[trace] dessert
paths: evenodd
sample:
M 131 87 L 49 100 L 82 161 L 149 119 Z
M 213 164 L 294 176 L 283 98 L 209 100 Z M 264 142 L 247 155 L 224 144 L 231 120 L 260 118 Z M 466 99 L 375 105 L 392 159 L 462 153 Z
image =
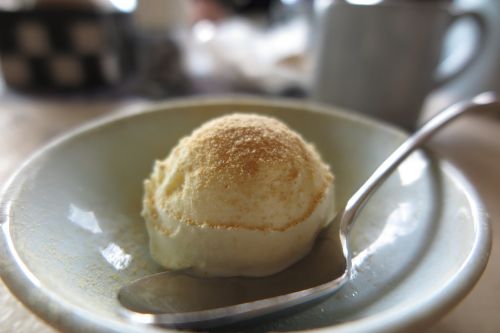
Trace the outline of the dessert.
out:
M 313 146 L 305 142 L 301 136 L 276 119 L 270 117 L 251 114 L 231 114 L 209 121 L 194 131 L 190 136 L 184 137 L 163 161 L 156 161 L 150 178 L 145 181 L 145 190 L 142 214 L 145 220 L 150 240 L 150 251 L 153 258 L 164 267 L 174 270 L 188 270 L 198 275 L 215 276 L 263 276 L 275 273 L 291 265 L 306 255 L 311 248 L 318 233 L 334 215 L 334 177 Z

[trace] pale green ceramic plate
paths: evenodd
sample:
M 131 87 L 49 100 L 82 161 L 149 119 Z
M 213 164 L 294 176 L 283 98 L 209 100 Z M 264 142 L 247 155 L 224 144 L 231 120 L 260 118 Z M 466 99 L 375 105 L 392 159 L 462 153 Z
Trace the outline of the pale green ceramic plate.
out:
M 243 98 L 198 99 L 167 103 L 150 110 L 97 121 L 72 132 L 57 140 L 30 158 L 10 180 L 2 197 L 0 256 L 1 275 L 7 285 L 20 300 L 51 325 L 68 332 L 157 332 L 160 328 L 131 325 L 119 316 L 115 296 L 118 288 L 129 281 L 160 270 L 148 255 L 146 233 L 140 214 L 143 179 L 150 173 L 153 160 L 164 157 L 179 139 L 208 119 L 233 111 L 263 113 L 280 118 L 316 145 L 337 176 L 337 199 L 340 206 L 382 160 L 405 139 L 405 134 L 380 123 L 336 110 L 301 103 Z M 263 321 L 245 329 L 286 331 L 316 329 L 332 332 L 385 332 L 427 326 L 459 301 L 474 285 L 485 266 L 490 246 L 489 228 L 486 215 L 475 192 L 458 171 L 447 163 L 417 152 L 402 165 L 372 199 L 360 216 L 353 232 L 353 243 L 358 254 L 355 259 L 356 273 L 354 280 L 333 297 L 314 307 L 278 320 Z

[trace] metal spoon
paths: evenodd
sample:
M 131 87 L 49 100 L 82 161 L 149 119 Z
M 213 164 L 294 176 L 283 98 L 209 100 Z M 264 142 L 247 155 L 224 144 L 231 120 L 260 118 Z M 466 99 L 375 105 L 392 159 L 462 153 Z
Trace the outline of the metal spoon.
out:
M 491 93 L 483 93 L 468 101 L 460 102 L 449 107 L 432 118 L 410 137 L 387 158 L 354 194 L 328 227 L 320 235 L 311 254 L 295 265 L 275 275 L 261 278 L 203 278 L 191 276 L 182 272 L 164 272 L 142 278 L 121 288 L 117 297 L 123 308 L 121 313 L 132 322 L 187 328 L 206 328 L 225 325 L 308 305 L 334 293 L 350 280 L 352 268 L 352 254 L 349 242 L 349 234 L 355 218 L 370 196 L 387 177 L 414 151 L 419 148 L 437 131 L 454 119 L 469 111 L 500 106 L 495 95 Z M 318 274 L 303 274 L 310 271 L 321 272 Z

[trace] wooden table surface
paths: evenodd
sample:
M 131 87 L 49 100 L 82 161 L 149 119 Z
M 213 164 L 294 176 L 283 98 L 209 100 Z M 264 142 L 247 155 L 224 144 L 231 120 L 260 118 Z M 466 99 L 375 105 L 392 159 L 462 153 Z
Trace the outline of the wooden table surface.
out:
M 493 248 L 489 263 L 481 279 L 474 289 L 459 305 L 440 321 L 425 331 L 431 333 L 455 333 L 468 332 L 495 333 L 500 332 L 500 242 L 500 204 L 500 118 L 489 118 L 481 116 L 469 116 L 458 121 L 436 137 L 430 146 L 459 167 L 476 187 L 483 199 L 493 224 Z M 89 119 L 138 102 L 118 100 L 112 101 L 106 100 L 87 102 L 83 99 L 62 101 L 58 100 L 26 99 L 19 96 L 0 95 L 0 186 L 4 183 L 10 174 L 29 154 L 57 135 Z M 56 332 L 51 327 L 36 317 L 20 304 L 8 291 L 0 280 L 0 333 L 25 333 L 32 332 L 43 333 Z

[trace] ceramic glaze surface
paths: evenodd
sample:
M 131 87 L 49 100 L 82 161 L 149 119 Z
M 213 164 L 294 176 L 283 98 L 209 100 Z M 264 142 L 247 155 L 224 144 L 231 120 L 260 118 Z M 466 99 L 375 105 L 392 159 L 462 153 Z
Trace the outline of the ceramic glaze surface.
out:
M 0 244 L 1 274 L 9 288 L 34 311 L 60 329 L 75 332 L 154 332 L 157 328 L 131 325 L 118 315 L 117 290 L 129 281 L 162 270 L 150 258 L 145 227 L 140 214 L 143 190 L 142 182 L 149 175 L 154 160 L 164 158 L 179 139 L 207 120 L 234 111 L 266 114 L 279 118 L 314 144 L 335 173 L 337 207 L 343 206 L 344 202 L 371 173 L 406 137 L 403 133 L 363 118 L 353 117 L 337 110 L 325 109 L 307 104 L 248 99 L 228 99 L 222 100 L 198 100 L 161 105 L 152 110 L 91 124 L 58 140 L 29 160 L 11 180 L 2 198 L 2 240 Z M 249 330 L 296 330 L 323 328 L 333 332 L 348 330 L 368 331 L 401 330 L 431 322 L 458 301 L 474 284 L 485 265 L 489 248 L 489 229 L 485 216 L 474 192 L 458 172 L 448 164 L 419 151 L 406 160 L 373 197 L 361 213 L 351 236 L 356 254 L 354 279 L 336 295 L 308 310 L 244 327 Z

